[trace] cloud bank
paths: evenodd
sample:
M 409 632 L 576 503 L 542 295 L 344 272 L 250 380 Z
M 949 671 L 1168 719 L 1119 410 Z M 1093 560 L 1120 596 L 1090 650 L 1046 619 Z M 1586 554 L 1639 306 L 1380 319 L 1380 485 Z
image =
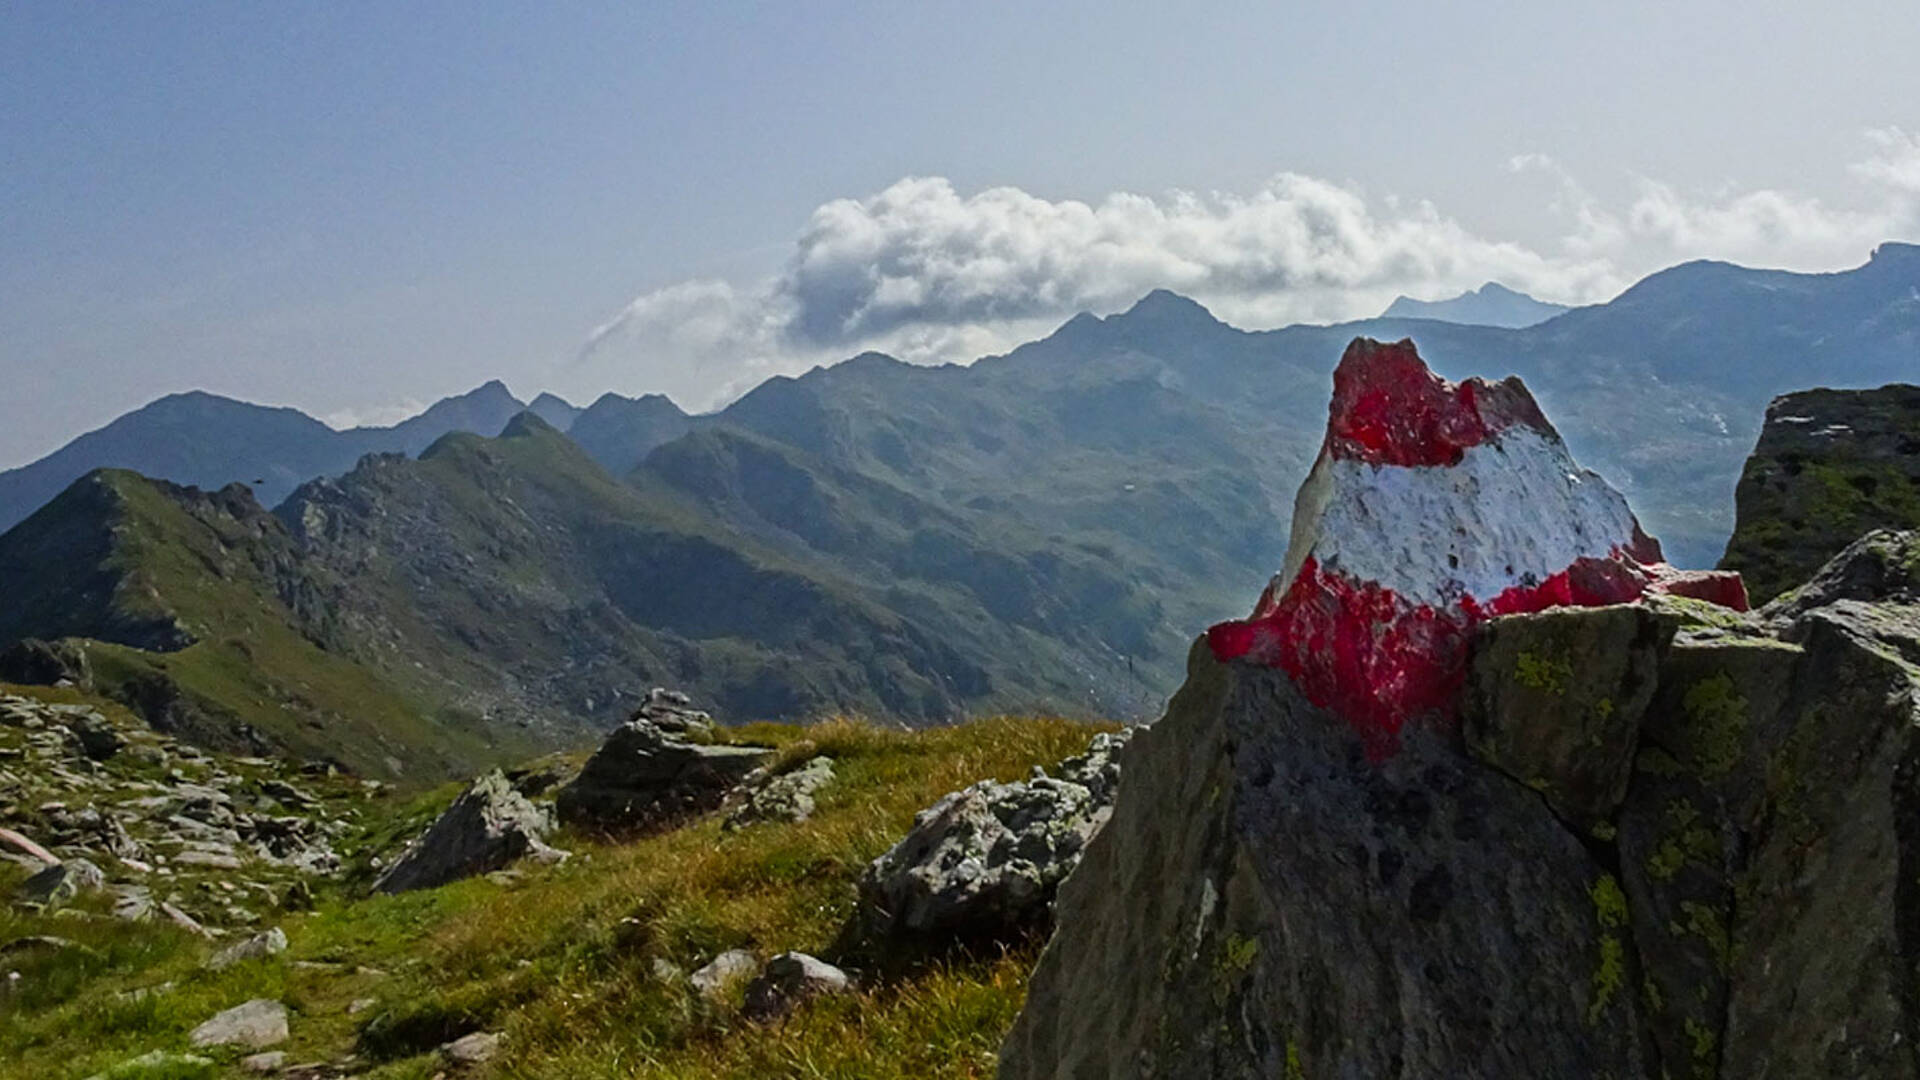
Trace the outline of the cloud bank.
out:
M 1044 199 L 1010 186 L 964 194 L 942 177 L 908 177 L 867 198 L 834 200 L 813 211 L 779 274 L 747 288 L 712 280 L 688 281 L 642 295 L 588 337 L 574 371 L 632 391 L 663 391 L 690 408 L 713 408 L 767 377 L 876 348 L 914 362 L 965 362 L 1030 338 L 1079 311 L 1113 312 L 1160 286 L 1193 296 L 1230 321 L 1250 328 L 1374 315 L 1395 295 L 1443 296 L 1495 280 L 1549 300 L 1582 304 L 1606 299 L 1647 272 L 1688 258 L 1716 258 L 1801 269 L 1833 269 L 1856 264 L 1881 240 L 1920 235 L 1920 138 L 1890 127 L 1865 133 L 1867 156 L 1848 170 L 1867 192 L 1863 208 L 1833 208 L 1816 199 L 1768 188 L 1694 195 L 1643 177 L 1626 206 L 1605 206 L 1545 154 L 1518 155 L 1508 163 L 1513 172 L 1542 172 L 1556 181 L 1551 209 L 1568 219 L 1568 233 L 1545 250 L 1478 235 L 1428 202 L 1369 197 L 1357 188 L 1286 172 L 1251 193 L 1112 194 L 1096 203 Z

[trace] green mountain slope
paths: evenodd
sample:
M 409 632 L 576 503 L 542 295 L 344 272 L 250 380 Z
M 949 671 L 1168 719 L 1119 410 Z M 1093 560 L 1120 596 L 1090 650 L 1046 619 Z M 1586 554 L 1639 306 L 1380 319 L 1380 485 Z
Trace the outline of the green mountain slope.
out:
M 530 743 L 513 730 L 493 730 L 412 696 L 326 648 L 299 613 L 317 595 L 341 588 L 321 569 L 304 564 L 287 529 L 238 486 L 211 493 L 150 480 L 123 471 L 101 470 L 84 478 L 0 540 L 0 644 L 24 637 L 80 637 L 94 688 L 133 706 L 163 730 L 204 744 L 244 752 L 277 750 L 387 778 L 456 775 L 503 754 L 524 752 Z

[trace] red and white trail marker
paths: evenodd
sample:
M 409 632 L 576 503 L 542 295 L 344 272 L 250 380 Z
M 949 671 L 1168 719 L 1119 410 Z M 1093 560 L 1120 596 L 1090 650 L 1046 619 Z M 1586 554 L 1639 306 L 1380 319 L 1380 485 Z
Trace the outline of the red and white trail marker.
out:
M 1748 598 L 1737 573 L 1681 571 L 1664 563 L 1658 543 L 1643 532 L 1622 495 L 1575 462 L 1520 380 L 1447 382 L 1429 371 L 1410 340 L 1385 344 L 1361 338 L 1350 344 L 1336 370 L 1328 428 L 1319 457 L 1297 496 L 1286 563 L 1261 597 L 1251 618 L 1211 627 L 1208 642 L 1221 660 L 1239 658 L 1284 669 L 1311 701 L 1346 718 L 1376 758 L 1393 753 L 1402 726 L 1415 717 L 1453 718 L 1473 629 L 1488 617 L 1568 605 L 1589 606 L 1628 602 L 1654 591 L 1689 596 L 1746 611 Z

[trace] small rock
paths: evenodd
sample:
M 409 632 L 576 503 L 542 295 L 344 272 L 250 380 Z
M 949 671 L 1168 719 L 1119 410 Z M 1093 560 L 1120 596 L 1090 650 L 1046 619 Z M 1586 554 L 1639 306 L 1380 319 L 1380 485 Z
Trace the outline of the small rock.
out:
M 287 1060 L 287 1053 L 280 1051 L 270 1051 L 249 1056 L 242 1059 L 240 1063 L 241 1068 L 256 1075 L 268 1075 L 279 1072 L 284 1066 Z
M 24 900 L 50 905 L 63 904 L 83 892 L 103 888 L 106 883 L 105 874 L 91 861 L 76 858 L 51 866 L 27 879 L 20 887 L 20 895 Z
M 239 870 L 243 867 L 242 861 L 236 856 L 212 851 L 186 850 L 177 854 L 173 860 L 176 865 L 192 866 L 210 869 Z
M 263 1049 L 285 1041 L 289 1037 L 287 1011 L 280 1002 L 268 999 L 255 999 L 219 1013 L 192 1031 L 189 1036 L 190 1043 L 197 1048 L 232 1045 Z
M 448 1043 L 439 1048 L 440 1054 L 453 1066 L 467 1066 L 481 1064 L 493 1058 L 498 1052 L 501 1037 L 498 1033 L 475 1032 Z
M 348 1016 L 358 1016 L 376 1007 L 379 1002 L 376 998 L 367 997 L 355 999 L 349 1004 L 346 1011 Z
M 114 901 L 111 914 L 124 921 L 144 921 L 154 913 L 155 907 L 150 890 L 142 886 L 127 884 L 113 886 Z
M 746 785 L 740 802 L 723 822 L 723 828 L 730 831 L 759 822 L 796 822 L 808 820 L 815 808 L 814 794 L 834 778 L 833 761 L 826 757 L 814 757 L 798 769 Z
M 276 927 L 232 944 L 221 950 L 208 960 L 206 965 L 209 970 L 219 971 L 247 961 L 265 958 L 284 952 L 288 946 L 288 940 L 282 929 Z
M 724 996 L 733 985 L 754 975 L 759 967 L 757 959 L 748 951 L 735 949 L 723 952 L 691 975 L 689 980 L 694 989 L 701 997 L 711 1000 Z
M 0 843 L 31 857 L 45 866 L 56 866 L 62 861 L 41 846 L 22 834 L 10 828 L 0 827 Z
M 211 933 L 199 922 L 180 908 L 169 902 L 162 902 L 159 906 L 159 911 L 171 922 L 183 929 L 204 937 L 212 937 Z
M 749 985 L 745 997 L 744 1012 L 750 1019 L 767 1020 L 783 1015 L 800 1002 L 811 997 L 845 992 L 852 986 L 849 977 L 839 968 L 804 953 L 788 952 L 776 956 L 768 962 L 762 974 Z

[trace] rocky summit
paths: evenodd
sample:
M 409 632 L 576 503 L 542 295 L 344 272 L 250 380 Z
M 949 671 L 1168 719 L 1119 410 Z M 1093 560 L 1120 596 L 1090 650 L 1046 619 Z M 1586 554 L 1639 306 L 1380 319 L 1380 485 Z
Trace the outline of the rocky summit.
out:
M 1737 575 L 1680 572 L 1664 563 L 1658 543 L 1643 532 L 1624 499 L 1596 474 L 1579 467 L 1520 380 L 1471 380 L 1456 386 L 1429 372 L 1409 340 L 1389 345 L 1356 338 L 1334 372 L 1331 414 L 1320 454 L 1296 499 L 1291 540 L 1283 568 L 1260 598 L 1251 619 L 1214 626 L 1208 640 L 1219 659 L 1243 658 L 1285 670 L 1312 702 L 1345 717 L 1376 754 L 1390 753 L 1405 722 L 1425 714 L 1448 714 L 1456 700 L 1473 628 L 1490 617 L 1566 605 L 1588 606 L 1629 601 L 1651 591 L 1699 597 L 1742 610 L 1747 602 Z
M 1304 491 L 1292 571 L 1251 620 L 1195 644 L 1187 681 L 1161 720 L 1133 740 L 1114 814 L 1059 893 L 1057 924 L 999 1062 L 1004 1080 L 1076 1077 L 1920 1077 L 1913 874 L 1920 638 L 1906 535 L 1866 537 L 1795 594 L 1754 614 L 1740 609 L 1738 587 L 1725 575 L 1677 589 L 1618 497 L 1572 467 L 1520 386 L 1416 384 L 1423 405 L 1395 399 L 1382 374 L 1417 375 L 1406 352 L 1360 343 L 1348 354 L 1322 459 Z M 1567 590 L 1511 608 L 1488 602 L 1514 589 L 1547 590 L 1564 569 Z M 1296 635 L 1330 627 L 1358 648 L 1299 650 Z M 1470 553 L 1443 542 L 1462 523 L 1478 529 Z M 1575 582 L 1586 573 L 1620 592 L 1582 592 Z M 1404 601 L 1400 584 L 1419 580 L 1433 590 Z M 1524 509 L 1525 538 L 1500 528 Z

